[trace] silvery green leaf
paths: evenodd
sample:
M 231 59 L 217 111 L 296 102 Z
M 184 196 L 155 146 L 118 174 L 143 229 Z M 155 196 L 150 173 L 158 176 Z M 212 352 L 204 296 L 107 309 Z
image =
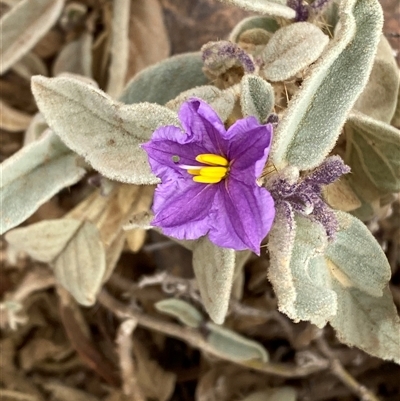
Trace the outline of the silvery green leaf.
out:
M 301 216 L 294 216 L 292 209 L 281 204 L 277 207 L 275 221 L 270 233 L 268 247 L 270 254 L 270 264 L 268 277 L 273 285 L 278 301 L 279 310 L 287 315 L 296 322 L 300 320 L 308 320 L 320 327 L 324 326 L 328 320 L 336 311 L 336 295 L 330 288 L 331 278 L 323 257 L 327 242 L 325 230 L 320 224 Z
M 194 328 L 198 328 L 204 320 L 200 312 L 190 304 L 182 300 L 178 299 L 170 298 L 158 302 L 154 305 L 157 310 L 163 313 L 167 314 L 176 318 L 182 323 L 187 326 Z
M 2 61 L 0 67 L 0 74 L 6 72 L 9 68 L 29 51 L 46 33 L 54 24 L 60 15 L 64 5 L 64 0 L 23 0 L 14 7 L 1 18 L 0 23 L 0 34 L 2 42 L 0 56 Z
M 357 288 L 371 296 L 380 297 L 390 278 L 391 272 L 390 266 L 382 249 L 366 226 L 361 221 L 349 214 L 341 211 L 336 211 L 336 216 L 338 220 L 340 228 L 336 235 L 335 240 L 329 244 L 325 252 L 325 256 L 329 260 L 328 264 L 334 277 L 338 279 L 344 286 Z
M 276 131 L 271 157 L 274 164 L 278 167 L 288 164 L 297 166 L 302 170 L 310 169 L 320 165 L 336 142 L 349 111 L 367 83 L 382 28 L 382 11 L 378 0 L 343 0 L 341 3 L 339 27 L 334 38 L 327 47 L 323 55 L 310 70 L 309 76 L 304 81 L 301 89 L 292 99 Z
M 87 306 L 93 305 L 102 283 L 106 265 L 106 260 L 104 247 L 100 239 L 100 233 L 94 224 L 88 221 L 82 221 L 71 219 L 62 219 L 58 220 L 47 220 L 25 227 L 12 230 L 6 236 L 6 240 L 14 247 L 27 253 L 34 259 L 51 264 L 58 282 L 70 292 L 80 304 Z
M 240 39 L 241 34 L 249 30 L 256 29 L 262 29 L 271 33 L 275 32 L 279 27 L 279 26 L 275 19 L 270 18 L 266 17 L 255 16 L 253 17 L 249 17 L 244 19 L 236 25 L 229 36 L 229 40 L 233 42 L 238 43 Z
M 319 327 L 323 327 L 330 318 L 336 314 L 337 304 L 335 292 L 331 288 L 331 277 L 323 255 L 328 242 L 324 227 L 318 223 L 302 216 L 296 216 L 296 233 L 290 263 L 291 276 L 289 279 L 293 280 L 296 293 L 296 298 L 294 303 L 286 313 L 295 321 L 303 320 L 307 320 Z
M 123 103 L 132 104 L 142 102 L 150 102 L 163 105 L 176 97 L 182 92 L 195 87 L 208 84 L 208 80 L 202 70 L 203 64 L 200 52 L 194 52 L 174 56 L 169 58 L 143 70 L 139 73 L 129 82 L 120 99 Z
M 40 138 L 43 133 L 48 129 L 48 126 L 42 114 L 41 113 L 37 113 L 33 117 L 25 133 L 23 146 L 25 146 L 35 141 Z
M 62 73 L 67 72 L 84 76 L 91 78 L 92 76 L 92 45 L 93 39 L 91 34 L 87 33 L 83 33 L 81 37 L 67 44 L 58 55 L 53 65 L 52 71 L 54 76 L 56 76 Z
M 233 249 L 221 248 L 215 245 L 205 236 L 193 242 L 193 267 L 196 279 L 199 287 L 200 293 L 204 306 L 210 317 L 216 324 L 223 324 L 228 308 L 235 269 L 236 252 Z
M 2 163 L 1 168 L 2 175 L 0 195 L 1 199 L 1 234 L 21 223 L 30 216 L 44 203 L 63 188 L 73 184 L 80 180 L 86 171 L 77 164 L 78 156 L 69 150 L 54 133 L 49 130 L 42 138 L 26 146 Z
M 286 386 L 276 388 L 272 388 L 260 391 L 255 392 L 249 395 L 240 401 L 296 401 L 296 392 L 294 388 Z
M 354 112 L 350 114 L 346 129 L 347 140 L 349 142 L 347 152 L 357 152 L 363 171 L 375 186 L 382 191 L 389 192 L 400 192 L 400 131 L 388 124 L 384 123 L 358 112 Z
M 287 19 L 294 19 L 296 16 L 296 11 L 286 5 L 286 0 L 219 0 L 225 3 L 233 4 L 246 10 L 276 17 L 281 17 Z
M 172 124 L 179 127 L 179 121 L 175 113 L 164 107 L 155 104 L 143 103 L 135 105 L 125 105 L 112 99 L 102 91 L 88 84 L 72 78 L 46 78 L 38 76 L 32 79 L 32 89 L 39 108 L 50 126 L 70 148 L 85 158 L 95 169 L 108 178 L 132 184 L 156 184 L 158 180 L 151 172 L 146 153 L 141 149 L 140 144 L 148 141 L 154 130 L 160 126 Z
M 400 320 L 392 296 L 388 287 L 384 288 L 382 297 L 374 297 L 353 287 L 348 287 L 344 281 L 333 279 L 333 287 L 338 297 L 338 310 L 336 316 L 331 319 L 330 323 L 335 330 L 337 336 L 340 341 L 350 346 L 355 346 L 374 356 L 384 359 L 392 360 L 400 364 Z
M 242 336 L 233 331 L 221 326 L 211 323 L 207 323 L 205 327 L 210 331 L 206 338 L 208 343 L 222 355 L 226 355 L 231 359 L 242 361 L 259 360 L 266 363 L 269 359 L 269 355 L 263 346 L 259 343 Z
M 396 61 L 393 55 L 393 51 L 389 43 L 382 34 L 381 36 L 370 77 L 366 87 L 354 105 L 354 109 L 372 118 L 389 124 L 394 115 L 396 107 L 399 89 L 400 77 Z
M 280 311 L 287 314 L 292 312 L 296 297 L 296 291 L 290 268 L 290 262 L 293 250 L 296 229 L 293 210 L 288 203 L 283 205 L 276 205 L 276 212 L 274 222 L 268 236 L 268 248 L 270 256 L 270 265 L 268 271 L 268 280 L 272 283 L 278 302 L 278 306 Z
M 264 49 L 261 55 L 263 63 L 261 73 L 268 81 L 284 81 L 293 77 L 318 59 L 329 42 L 329 37 L 322 32 L 316 25 L 306 22 L 299 22 L 281 28 L 275 32 Z
M 274 106 L 274 89 L 270 84 L 257 76 L 248 74 L 243 77 L 241 82 L 242 90 L 240 101 L 242 112 L 244 117 L 250 116 L 254 116 L 258 119 L 260 123 L 265 123 L 268 116 L 271 113 Z
M 120 95 L 124 87 L 128 67 L 129 51 L 129 25 L 131 1 L 129 0 L 113 0 L 111 46 L 110 52 L 111 54 L 111 62 L 109 68 L 109 78 L 107 88 L 107 93 L 114 98 Z
M 230 88 L 222 90 L 210 85 L 205 85 L 190 89 L 182 93 L 174 99 L 169 101 L 166 105 L 169 109 L 177 112 L 179 109 L 182 103 L 193 97 L 201 98 L 207 102 L 218 114 L 222 121 L 226 121 L 232 112 L 235 105 L 236 97 L 234 88 Z
M 351 141 L 348 141 L 346 145 L 352 149 L 347 149 L 345 163 L 351 167 L 351 174 L 348 175 L 348 181 L 350 186 L 357 196 L 361 203 L 359 208 L 352 211 L 352 214 L 363 221 L 367 221 L 374 217 L 379 208 L 380 200 L 382 193 L 369 178 L 365 173 L 359 154 L 352 145 Z

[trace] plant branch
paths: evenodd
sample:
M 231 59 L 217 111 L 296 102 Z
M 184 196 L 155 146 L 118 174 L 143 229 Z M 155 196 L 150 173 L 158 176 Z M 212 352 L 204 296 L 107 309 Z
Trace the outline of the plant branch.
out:
M 206 340 L 201 333 L 197 330 L 160 320 L 130 308 L 114 298 L 104 290 L 102 290 L 97 300 L 107 309 L 111 311 L 117 316 L 122 319 L 130 318 L 136 320 L 138 325 L 148 329 L 160 332 L 183 341 L 193 347 L 201 350 L 221 359 L 226 360 L 235 364 L 261 372 L 282 377 L 286 377 L 290 378 L 307 376 L 318 371 L 326 369 L 327 365 L 323 366 L 319 364 L 318 366 L 312 365 L 305 367 L 296 366 L 291 364 L 271 363 L 266 363 L 259 361 L 242 361 L 231 358 L 225 354 L 222 354 L 210 344 Z
M 323 355 L 329 359 L 330 363 L 330 367 L 332 374 L 336 376 L 343 384 L 355 394 L 359 396 L 362 401 L 381 401 L 373 393 L 364 386 L 358 382 L 343 366 L 340 361 L 336 358 L 327 344 L 324 339 L 321 337 L 316 340 L 317 347 Z

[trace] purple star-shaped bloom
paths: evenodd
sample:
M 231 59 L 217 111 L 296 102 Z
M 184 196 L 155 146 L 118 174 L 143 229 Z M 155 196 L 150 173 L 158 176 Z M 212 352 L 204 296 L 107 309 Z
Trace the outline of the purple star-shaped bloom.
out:
M 153 205 L 154 219 L 151 224 L 161 228 L 164 234 L 180 239 L 192 240 L 207 235 L 212 242 L 219 246 L 239 250 L 250 249 L 259 255 L 261 242 L 270 230 L 275 215 L 274 202 L 268 191 L 257 185 L 256 180 L 260 175 L 266 163 L 272 140 L 272 124 L 260 125 L 255 117 L 249 117 L 239 120 L 226 130 L 223 123 L 214 110 L 206 103 L 199 99 L 192 99 L 182 104 L 178 114 L 184 131 L 174 126 L 159 127 L 154 133 L 151 140 L 142 146 L 147 151 L 152 171 L 161 181 L 156 190 Z

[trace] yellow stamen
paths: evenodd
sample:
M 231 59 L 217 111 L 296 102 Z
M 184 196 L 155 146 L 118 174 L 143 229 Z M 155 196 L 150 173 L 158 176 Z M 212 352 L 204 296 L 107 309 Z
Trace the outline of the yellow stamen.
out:
M 210 184 L 214 184 L 220 182 L 222 179 L 222 177 L 211 177 L 198 175 L 193 177 L 193 181 L 201 183 Z
M 209 165 L 214 166 L 228 166 L 229 162 L 228 161 L 225 157 L 219 155 L 211 154 L 200 154 L 196 157 L 196 161 Z
M 200 169 L 188 169 L 187 172 L 192 175 L 200 175 Z
M 210 177 L 221 178 L 225 177 L 227 172 L 227 168 L 225 167 L 221 167 L 217 166 L 219 167 L 205 167 L 200 169 L 200 174 L 198 175 L 203 176 Z

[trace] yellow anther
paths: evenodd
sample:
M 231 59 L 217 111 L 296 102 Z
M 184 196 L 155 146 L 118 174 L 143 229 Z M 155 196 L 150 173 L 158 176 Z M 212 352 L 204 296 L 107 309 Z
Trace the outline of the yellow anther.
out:
M 222 179 L 222 177 L 210 177 L 198 175 L 193 177 L 193 181 L 200 183 L 210 184 L 214 184 L 220 182 Z
M 196 157 L 196 161 L 209 165 L 214 166 L 228 166 L 229 162 L 228 161 L 225 157 L 219 155 L 211 154 L 200 154 Z
M 192 175 L 200 175 L 200 169 L 188 169 L 187 172 Z
M 225 167 L 205 167 L 200 169 L 200 176 L 213 177 L 217 178 L 221 178 L 225 177 L 227 172 L 227 168 Z

